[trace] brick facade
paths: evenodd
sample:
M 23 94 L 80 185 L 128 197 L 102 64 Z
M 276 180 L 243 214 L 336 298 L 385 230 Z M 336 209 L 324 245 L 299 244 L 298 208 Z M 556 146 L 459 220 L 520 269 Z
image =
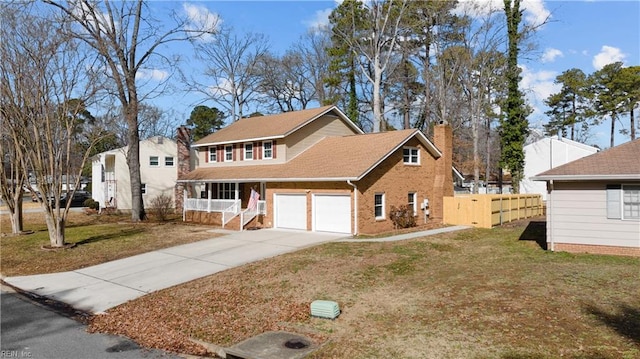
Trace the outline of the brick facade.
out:
M 572 253 L 588 253 L 592 254 L 615 255 L 627 256 L 640 257 L 640 248 L 636 247 L 605 246 L 599 245 L 576 244 L 554 243 L 554 251 L 562 251 Z M 547 248 L 551 248 L 551 243 L 547 243 Z

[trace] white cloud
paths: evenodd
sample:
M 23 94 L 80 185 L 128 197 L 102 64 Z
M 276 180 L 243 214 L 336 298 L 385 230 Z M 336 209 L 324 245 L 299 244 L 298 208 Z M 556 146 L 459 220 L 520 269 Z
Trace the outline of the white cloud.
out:
M 484 0 L 480 1 L 476 0 L 460 0 L 453 13 L 457 15 L 468 15 L 474 18 L 485 17 L 493 14 L 497 12 L 504 14 L 504 0 Z M 551 13 L 546 7 L 543 0 L 524 0 L 521 4 L 521 8 L 524 12 L 524 20 L 527 24 L 536 26 L 540 25 L 550 18 Z
M 557 49 L 553 48 L 547 48 L 543 54 L 541 60 L 543 63 L 547 63 L 555 61 L 556 58 L 564 56 L 563 52 Z
M 168 78 L 169 74 L 167 71 L 154 69 L 140 69 L 136 74 L 136 80 L 145 80 L 162 81 Z
M 303 24 L 307 25 L 310 30 L 314 30 L 327 28 L 329 25 L 329 16 L 334 9 L 328 8 L 329 9 L 320 10 L 316 11 L 312 19 L 308 20 L 303 20 Z
M 187 16 L 188 22 L 185 27 L 186 30 L 197 31 L 204 31 L 208 32 L 200 37 L 201 40 L 206 42 L 214 40 L 212 33 L 217 32 L 222 22 L 222 20 L 219 15 L 210 11 L 206 7 L 187 3 L 183 3 L 183 10 Z
M 523 65 L 521 67 L 522 71 L 521 74 L 522 78 L 519 86 L 525 95 L 527 99 L 528 104 L 531 105 L 534 111 L 532 114 L 533 119 L 546 119 L 546 115 L 544 113 L 546 110 L 546 106 L 543 101 L 552 94 L 561 91 L 561 85 L 554 83 L 555 79 L 558 74 L 554 71 L 545 71 L 547 70 L 535 71 L 530 69 Z
M 535 26 L 542 24 L 549 19 L 551 15 L 550 11 L 546 8 L 543 0 L 524 0 L 521 5 L 524 10 L 524 20 L 529 24 Z
M 602 69 L 605 65 L 616 62 L 621 62 L 625 60 L 626 56 L 619 48 L 604 45 L 601 49 L 600 53 L 594 56 L 592 64 L 596 70 Z

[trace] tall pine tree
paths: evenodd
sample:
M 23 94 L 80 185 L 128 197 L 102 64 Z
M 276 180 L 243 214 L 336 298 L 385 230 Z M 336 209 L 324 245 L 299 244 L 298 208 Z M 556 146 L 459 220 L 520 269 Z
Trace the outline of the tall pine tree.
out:
M 500 167 L 506 169 L 511 173 L 513 186 L 515 193 L 519 193 L 519 183 L 523 176 L 524 162 L 524 154 L 523 149 L 525 140 L 528 133 L 528 123 L 527 116 L 530 111 L 525 103 L 523 93 L 519 90 L 520 72 L 518 65 L 518 56 L 519 50 L 518 45 L 520 38 L 519 26 L 521 22 L 522 12 L 520 8 L 520 0 L 503 0 L 507 23 L 508 42 L 507 65 L 507 99 L 503 106 L 503 115 L 501 119 L 500 135 L 501 141 L 501 152 Z

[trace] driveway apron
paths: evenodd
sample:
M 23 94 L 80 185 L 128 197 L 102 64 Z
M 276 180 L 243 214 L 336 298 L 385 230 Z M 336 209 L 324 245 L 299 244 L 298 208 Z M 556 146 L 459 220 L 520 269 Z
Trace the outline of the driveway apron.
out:
M 226 235 L 212 239 L 159 250 L 73 271 L 39 275 L 11 277 L 4 278 L 4 281 L 18 288 L 68 304 L 77 309 L 93 313 L 100 313 L 128 301 L 156 291 L 210 275 L 230 268 L 327 242 L 345 238 L 344 234 L 264 229 L 255 231 L 232 232 Z

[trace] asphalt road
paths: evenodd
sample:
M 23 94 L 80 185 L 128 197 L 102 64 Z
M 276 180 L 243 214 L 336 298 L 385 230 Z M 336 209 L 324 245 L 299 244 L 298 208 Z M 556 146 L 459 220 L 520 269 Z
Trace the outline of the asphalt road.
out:
M 142 348 L 132 341 L 123 337 L 101 334 L 87 334 L 85 325 L 29 299 L 7 287 L 2 286 L 0 293 L 0 358 L 28 358 L 77 359 L 124 358 L 179 358 L 176 356 L 155 350 L 150 350 Z

